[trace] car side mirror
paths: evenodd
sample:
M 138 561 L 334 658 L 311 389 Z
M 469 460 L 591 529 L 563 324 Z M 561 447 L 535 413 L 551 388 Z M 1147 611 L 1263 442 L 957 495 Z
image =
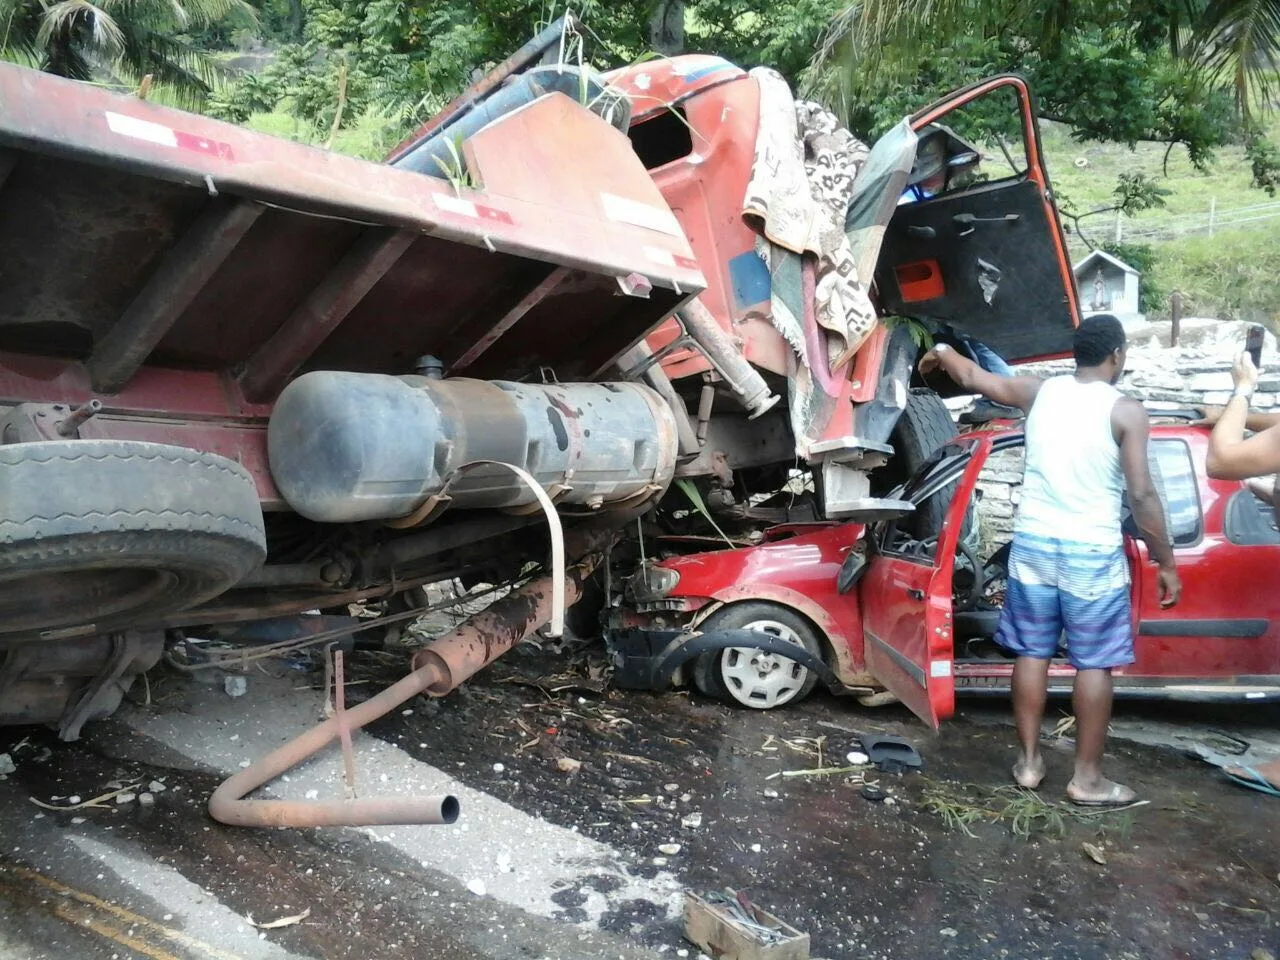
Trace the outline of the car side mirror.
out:
M 868 546 L 865 541 L 854 546 L 846 556 L 837 575 L 837 590 L 843 596 L 853 591 L 864 574 L 867 567 Z

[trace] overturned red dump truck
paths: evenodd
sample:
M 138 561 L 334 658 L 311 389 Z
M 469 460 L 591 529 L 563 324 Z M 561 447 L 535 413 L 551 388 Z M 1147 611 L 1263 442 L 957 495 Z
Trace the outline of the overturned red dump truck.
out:
M 778 85 L 782 78 L 696 55 L 606 74 L 553 60 L 571 20 L 550 26 L 376 165 L 6 64 L 0 74 L 0 723 L 52 723 L 65 739 L 116 708 L 133 679 L 185 635 L 258 642 L 266 635 L 342 633 L 349 603 L 381 604 L 389 624 L 415 616 L 425 585 L 444 580 L 517 584 L 506 605 L 421 656 L 404 696 L 444 692 L 539 627 L 559 620 L 582 591 L 617 608 L 622 578 L 647 569 L 646 531 L 664 556 L 721 541 L 753 542 L 774 524 L 898 516 L 913 506 L 887 494 L 952 426 L 936 396 L 911 380 L 919 339 L 906 318 L 974 336 L 1014 361 L 1064 352 L 1078 312 L 1025 85 L 999 77 L 906 120 L 869 151 Z M 988 117 L 995 97 L 1021 135 L 1002 150 L 1009 175 L 975 174 L 980 156 L 940 119 L 981 99 Z M 277 815 L 222 812 L 232 822 L 281 822 Z M 834 165 L 834 187 L 815 172 L 815 158 Z M 239 782 L 237 796 L 275 774 Z

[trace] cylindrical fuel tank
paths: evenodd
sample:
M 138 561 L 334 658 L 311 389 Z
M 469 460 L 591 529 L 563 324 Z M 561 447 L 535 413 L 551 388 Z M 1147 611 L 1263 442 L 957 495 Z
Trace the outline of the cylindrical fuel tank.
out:
M 560 503 L 595 509 L 669 484 L 678 455 L 674 414 L 656 391 L 635 383 L 591 383 L 551 385 L 465 379 L 436 380 L 350 372 L 320 371 L 303 375 L 284 388 L 267 426 L 269 458 L 273 478 L 284 500 L 301 515 L 316 521 L 333 523 L 404 518 L 447 485 L 451 508 L 514 508 L 535 503 L 535 495 L 508 470 L 491 466 L 472 467 L 455 476 L 461 466 L 479 460 L 495 460 L 523 467 Z

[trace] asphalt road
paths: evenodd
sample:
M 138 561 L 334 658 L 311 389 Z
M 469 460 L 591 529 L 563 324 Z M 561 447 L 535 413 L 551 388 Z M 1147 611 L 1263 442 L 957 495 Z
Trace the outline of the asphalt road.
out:
M 814 958 L 1247 958 L 1256 950 L 1280 951 L 1280 802 L 1226 785 L 1212 767 L 1181 755 L 1190 740 L 1231 725 L 1253 742 L 1276 739 L 1272 714 L 1123 707 L 1117 731 L 1164 746 L 1114 741 L 1110 767 L 1150 803 L 1117 815 L 1079 819 L 1057 801 L 1069 771 L 1070 737 L 1053 739 L 1050 777 L 1024 837 L 1004 788 L 1012 747 L 1003 704 L 974 706 L 935 737 L 898 709 L 870 711 L 822 694 L 793 709 L 768 713 L 740 710 L 678 692 L 658 696 L 599 690 L 585 662 L 550 661 L 531 652 L 512 654 L 443 702 L 417 702 L 356 738 L 360 795 L 456 794 L 463 816 L 453 827 L 252 831 L 210 821 L 203 805 L 220 779 L 315 722 L 323 704 L 313 676 L 292 668 L 250 677 L 249 694 L 232 700 L 219 687 L 156 675 L 149 704 L 133 705 L 68 745 L 38 730 L 0 730 L 0 752 L 9 752 L 17 767 L 0 785 L 0 958 L 242 958 L 567 958 L 697 957 L 680 933 L 683 892 L 733 886 L 811 936 Z M 859 732 L 898 731 L 916 742 L 927 761 L 923 774 L 800 773 L 842 765 Z M 270 788 L 274 796 L 342 796 L 337 752 L 290 772 Z M 399 665 L 376 656 L 353 666 L 352 697 L 394 677 Z M 122 789 L 154 799 L 57 810 Z M 889 794 L 891 803 L 863 799 L 868 778 Z

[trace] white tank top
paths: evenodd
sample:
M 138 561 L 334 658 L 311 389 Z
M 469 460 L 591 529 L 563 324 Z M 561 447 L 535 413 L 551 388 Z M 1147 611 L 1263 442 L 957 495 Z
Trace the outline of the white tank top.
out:
M 1111 411 L 1122 394 L 1115 387 L 1100 381 L 1081 383 L 1072 375 L 1054 377 L 1042 384 L 1026 420 L 1025 474 L 1014 532 L 1103 546 L 1122 545 L 1120 510 L 1124 484 L 1119 447 L 1111 428 Z

